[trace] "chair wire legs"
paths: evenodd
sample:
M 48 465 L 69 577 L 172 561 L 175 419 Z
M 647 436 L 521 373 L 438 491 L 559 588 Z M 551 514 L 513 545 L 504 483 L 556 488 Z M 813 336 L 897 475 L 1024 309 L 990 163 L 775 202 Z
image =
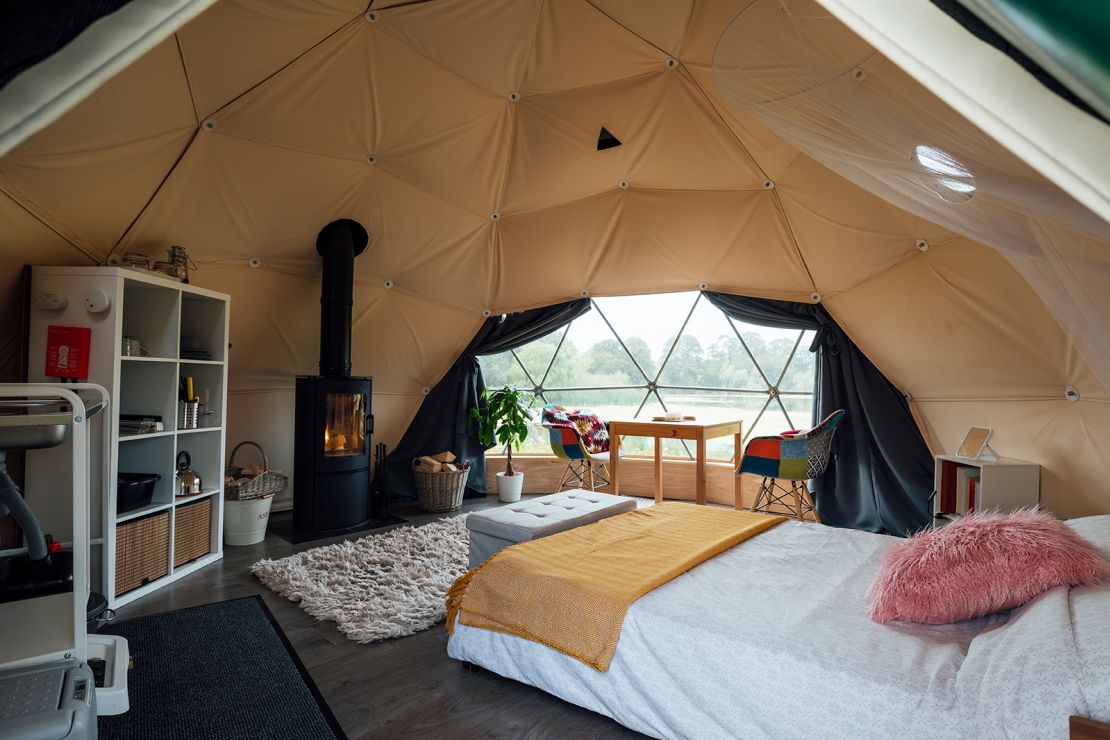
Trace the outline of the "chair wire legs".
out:
M 561 491 L 569 487 L 587 489 L 593 491 L 598 487 L 610 485 L 609 474 L 606 466 L 602 462 L 583 460 L 571 460 L 565 468 L 562 480 L 557 491 Z
M 789 480 L 790 488 L 786 488 L 777 478 L 764 477 L 751 508 L 752 512 L 775 513 L 790 516 L 800 521 L 804 520 L 806 513 L 811 514 L 816 522 L 820 524 L 821 520 L 814 506 L 806 481 Z M 773 511 L 772 506 L 777 506 L 782 508 Z

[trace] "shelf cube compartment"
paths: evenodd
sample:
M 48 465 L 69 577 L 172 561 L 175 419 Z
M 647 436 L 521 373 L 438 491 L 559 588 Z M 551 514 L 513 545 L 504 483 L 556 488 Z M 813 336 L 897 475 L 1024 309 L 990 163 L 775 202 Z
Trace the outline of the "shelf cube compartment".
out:
M 202 404 L 198 421 L 199 429 L 223 427 L 224 411 L 223 407 L 224 395 L 224 366 L 220 364 L 197 363 L 184 360 L 180 362 L 179 371 L 180 376 L 193 378 L 193 395 L 200 400 Z
M 170 513 L 169 510 L 116 525 L 115 597 L 168 575 L 169 571 L 170 539 Z
M 227 342 L 226 333 L 226 302 L 194 294 L 183 294 L 181 305 L 180 338 L 180 356 L 175 347 L 175 355 L 183 360 L 224 361 Z
M 178 392 L 178 371 L 177 362 L 172 360 L 165 362 L 122 362 L 120 373 L 119 408 L 121 414 L 161 417 L 164 431 L 173 431 L 176 427 Z
M 173 503 L 174 495 L 174 441 L 172 436 L 160 436 L 147 439 L 137 438 L 121 442 L 119 446 L 119 459 L 117 473 L 153 473 L 162 476 L 155 484 L 153 497 L 150 506 Z
M 179 333 L 180 291 L 131 280 L 125 280 L 122 325 L 122 336 L 132 338 L 138 341 L 143 351 L 142 355 L 137 354 L 131 355 L 173 359 L 178 356 Z

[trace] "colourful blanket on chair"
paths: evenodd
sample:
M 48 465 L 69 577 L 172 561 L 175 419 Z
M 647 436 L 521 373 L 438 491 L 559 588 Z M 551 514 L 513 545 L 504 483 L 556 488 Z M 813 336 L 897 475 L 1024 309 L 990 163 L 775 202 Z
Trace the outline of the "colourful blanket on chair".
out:
M 596 413 L 588 409 L 563 410 L 545 409 L 542 420 L 544 424 L 551 427 L 572 429 L 576 431 L 590 454 L 601 454 L 609 451 L 610 440 L 607 428 Z
M 626 611 L 638 598 L 718 554 L 784 521 L 784 517 L 677 503 L 663 503 L 506 548 L 460 578 L 450 588 L 447 599 L 447 629 L 453 631 L 456 618 L 462 624 L 513 635 L 545 644 L 598 670 L 607 671 L 617 646 Z

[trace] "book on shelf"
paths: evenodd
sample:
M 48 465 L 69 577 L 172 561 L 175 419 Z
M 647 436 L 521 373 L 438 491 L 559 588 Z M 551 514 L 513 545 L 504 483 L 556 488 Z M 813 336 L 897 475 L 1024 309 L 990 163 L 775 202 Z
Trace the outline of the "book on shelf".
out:
M 939 495 L 939 512 L 946 513 L 954 512 L 956 507 L 956 491 L 957 471 L 959 467 L 956 463 L 946 462 L 943 464 L 942 471 L 941 489 Z
M 121 413 L 119 420 L 119 432 L 121 436 L 155 433 L 165 431 L 162 415 L 127 414 Z
M 965 514 L 974 510 L 975 502 L 973 491 L 973 483 L 978 481 L 981 469 L 973 467 L 962 467 L 957 470 L 956 477 L 956 499 L 954 513 Z

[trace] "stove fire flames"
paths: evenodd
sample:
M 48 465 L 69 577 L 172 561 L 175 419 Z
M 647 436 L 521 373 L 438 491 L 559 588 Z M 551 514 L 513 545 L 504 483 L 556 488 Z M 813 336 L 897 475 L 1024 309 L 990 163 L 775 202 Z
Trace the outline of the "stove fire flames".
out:
M 294 442 L 294 528 L 298 533 L 323 535 L 356 529 L 365 524 L 374 516 L 370 477 L 371 463 L 370 438 L 373 428 L 371 409 L 372 379 L 350 376 L 351 320 L 354 258 L 365 250 L 368 240 L 367 232 L 356 222 L 344 219 L 330 223 L 320 232 L 316 247 L 324 262 L 321 304 L 321 339 L 320 376 L 297 376 Z
M 366 412 L 363 394 L 328 394 L 326 398 L 324 435 L 324 453 L 326 457 L 344 457 L 364 455 L 367 449 L 366 426 Z

